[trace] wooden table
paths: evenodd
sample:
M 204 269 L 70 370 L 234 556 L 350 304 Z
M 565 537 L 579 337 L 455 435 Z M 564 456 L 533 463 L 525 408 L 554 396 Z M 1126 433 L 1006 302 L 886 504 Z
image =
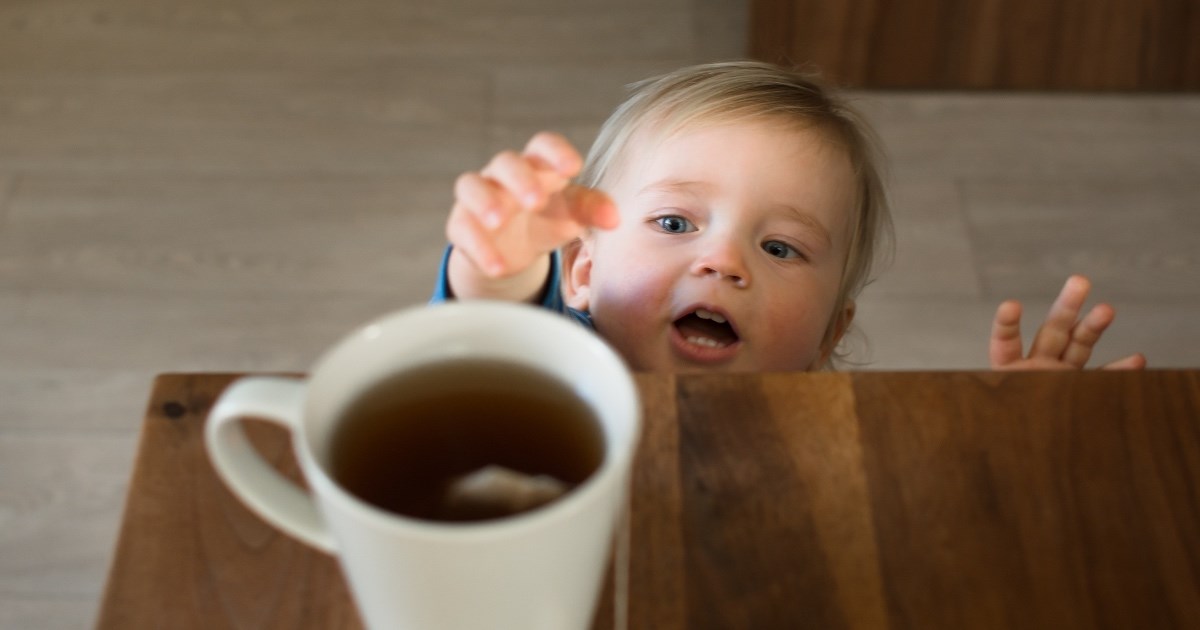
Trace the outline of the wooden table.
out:
M 1150 371 L 1139 373 L 981 373 L 941 372 L 668 376 L 638 375 L 647 419 L 633 487 L 630 628 L 1200 628 L 1200 371 Z M 119 541 L 99 619 L 99 628 L 360 628 L 335 561 L 278 533 L 245 510 L 215 476 L 203 448 L 202 429 L 211 403 L 236 374 L 169 374 L 158 377 L 150 400 Z M 266 426 L 255 432 L 259 447 L 281 466 L 295 472 L 285 434 Z M 596 628 L 612 627 L 611 586 L 601 602 Z

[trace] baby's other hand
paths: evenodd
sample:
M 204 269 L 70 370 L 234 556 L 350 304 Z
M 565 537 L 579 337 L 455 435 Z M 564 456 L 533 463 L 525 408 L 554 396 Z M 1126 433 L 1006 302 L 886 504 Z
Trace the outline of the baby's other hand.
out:
M 1021 304 L 1014 300 L 1005 301 L 998 307 L 993 324 L 989 350 L 991 367 L 998 370 L 1029 370 L 1082 369 L 1089 359 L 1093 348 L 1115 317 L 1115 311 L 1107 304 L 1096 305 L 1080 320 L 1080 314 L 1090 289 L 1090 283 L 1084 276 L 1074 275 L 1068 279 L 1034 339 L 1028 356 L 1023 356 L 1023 347 L 1020 330 Z M 1146 359 L 1139 353 L 1116 360 L 1101 367 L 1107 369 L 1145 369 Z
M 528 269 L 543 256 L 583 234 L 589 227 L 614 228 L 619 218 L 615 204 L 601 191 L 569 184 L 582 168 L 582 157 L 562 135 L 543 131 L 533 137 L 522 152 L 506 151 L 497 154 L 482 171 L 464 173 L 455 183 L 455 203 L 447 223 L 446 232 L 451 242 L 488 278 L 505 278 Z

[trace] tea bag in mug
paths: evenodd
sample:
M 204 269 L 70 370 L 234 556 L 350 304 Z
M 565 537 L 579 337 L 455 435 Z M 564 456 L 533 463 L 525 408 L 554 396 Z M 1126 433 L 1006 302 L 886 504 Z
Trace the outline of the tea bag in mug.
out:
M 550 502 L 565 494 L 570 488 L 565 482 L 548 475 L 528 475 L 499 465 L 489 465 L 455 479 L 449 483 L 443 495 L 442 512 L 444 517 L 452 520 L 502 517 L 530 510 Z

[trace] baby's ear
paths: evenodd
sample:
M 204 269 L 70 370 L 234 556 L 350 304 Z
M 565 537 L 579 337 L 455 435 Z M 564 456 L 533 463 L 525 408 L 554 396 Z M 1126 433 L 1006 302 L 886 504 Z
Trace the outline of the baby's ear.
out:
M 830 331 L 822 345 L 820 358 L 817 366 L 827 366 L 834 350 L 851 325 L 856 313 L 856 302 L 852 299 L 848 299 L 843 307 L 834 315 L 834 319 L 830 323 Z
M 592 265 L 592 253 L 593 241 L 585 237 L 570 242 L 561 248 L 562 264 L 562 285 L 564 300 L 569 307 L 582 311 L 587 311 L 590 305 L 590 276 Z

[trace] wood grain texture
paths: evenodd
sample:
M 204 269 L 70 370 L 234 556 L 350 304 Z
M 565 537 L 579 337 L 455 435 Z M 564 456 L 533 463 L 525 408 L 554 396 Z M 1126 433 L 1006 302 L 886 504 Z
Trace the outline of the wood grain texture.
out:
M 814 64 L 837 83 L 865 88 L 1075 90 L 1197 90 L 1200 86 L 1200 12 L 1193 3 L 1174 0 L 1115 0 L 1056 2 L 1033 0 L 921 0 L 914 2 L 863 0 L 836 3 L 817 0 L 754 0 L 751 4 L 751 55 L 764 60 Z
M 633 478 L 628 628 L 750 628 L 802 626 L 828 628 L 1112 628 L 1191 627 L 1200 623 L 1200 555 L 1192 542 L 1200 537 L 1200 372 L 1154 371 L 1138 373 L 1043 373 L 925 372 L 836 374 L 638 375 L 647 423 Z M 335 562 L 286 538 L 248 513 L 221 485 L 203 457 L 200 433 L 207 407 L 233 375 L 160 376 L 151 401 L 117 555 L 109 580 L 100 628 L 141 627 L 171 619 L 184 627 L 357 627 Z M 286 440 L 278 433 L 261 435 L 260 447 L 294 474 Z M 613 627 L 615 587 L 606 588 L 594 627 Z
M 856 395 L 850 374 L 816 374 L 802 380 L 787 374 L 769 374 L 762 377 L 762 387 L 771 418 L 791 458 L 796 479 L 804 480 L 811 515 L 824 559 L 828 564 L 834 590 L 833 604 L 842 611 L 847 628 L 880 628 L 886 626 L 887 618 L 882 576 L 877 560 L 873 513 L 869 499 L 869 484 L 863 465 L 863 449 L 856 416 Z
M 687 541 L 679 535 L 683 520 L 683 494 L 680 441 L 675 378 L 663 375 L 638 374 L 638 384 L 643 406 L 643 432 L 635 465 L 631 496 L 631 537 L 629 601 L 629 628 L 683 628 L 687 620 L 687 600 L 683 582 L 678 577 L 686 572 Z M 645 597 L 641 593 L 658 593 L 658 597 Z
M 819 409 L 852 413 L 852 406 L 842 405 L 827 409 L 814 402 L 826 397 L 817 392 L 836 390 L 835 398 L 850 394 L 844 376 L 817 379 L 785 394 L 784 401 L 802 403 L 772 408 L 771 392 L 757 380 L 725 376 L 682 378 L 679 393 L 680 466 L 683 497 L 682 535 L 686 550 L 685 572 L 676 577 L 687 585 L 688 628 L 750 628 L 783 627 L 800 620 L 814 628 L 852 628 L 839 602 L 839 568 L 855 562 L 852 557 L 827 554 L 823 541 L 833 530 L 823 511 L 841 487 L 821 487 L 806 475 L 806 453 L 832 459 L 848 452 L 853 461 L 853 435 L 810 432 L 807 421 Z M 852 491 L 845 496 L 851 517 L 848 531 L 855 531 L 856 509 L 864 509 L 863 494 Z M 838 425 L 853 424 L 852 414 L 828 420 Z M 836 477 L 839 466 L 828 467 Z
M 157 379 L 149 402 L 120 535 L 96 627 L 106 629 L 154 627 L 197 628 L 359 629 L 363 627 L 336 559 L 289 538 L 250 512 L 218 479 L 204 449 L 203 429 L 208 412 L 218 396 L 238 376 L 234 374 L 164 374 Z M 252 443 L 275 468 L 296 482 L 305 485 L 286 431 L 273 425 L 251 422 L 244 426 Z M 598 607 L 596 628 L 613 628 L 614 590 L 610 578 Z M 659 412 L 657 405 L 670 402 L 669 394 L 660 387 L 658 397 L 650 383 L 647 408 L 666 427 L 673 417 Z
M 287 537 L 248 512 L 214 475 L 203 447 L 203 421 L 214 400 L 233 379 L 233 375 L 159 380 L 149 403 L 122 530 L 98 625 L 102 628 L 166 627 L 178 628 L 361 628 L 335 560 Z M 274 427 L 257 427 L 251 438 L 269 460 L 294 479 L 302 478 L 290 451 L 290 441 Z M 248 562 L 230 562 L 239 556 Z
M 891 627 L 1050 628 L 1117 628 L 1186 627 L 1200 621 L 1200 555 L 1192 542 L 1200 538 L 1200 422 L 1200 378 L 1196 373 L 1164 372 L 1138 374 L 1068 373 L 1052 377 L 1036 374 L 902 374 L 886 379 L 856 374 L 854 382 L 865 467 L 870 481 L 881 567 L 886 576 Z

